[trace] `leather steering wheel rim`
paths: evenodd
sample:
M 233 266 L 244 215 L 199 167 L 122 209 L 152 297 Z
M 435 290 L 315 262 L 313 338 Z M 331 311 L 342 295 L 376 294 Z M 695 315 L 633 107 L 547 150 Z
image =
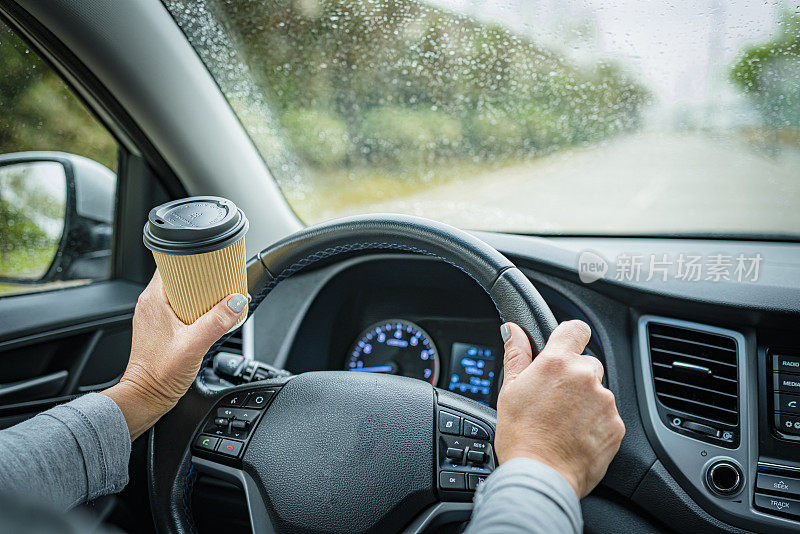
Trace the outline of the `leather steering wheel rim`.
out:
M 469 276 L 486 291 L 494 303 L 503 322 L 511 321 L 520 325 L 529 337 L 535 354 L 542 350 L 547 339 L 557 324 L 551 311 L 531 282 L 502 254 L 475 236 L 445 224 L 413 216 L 378 214 L 343 218 L 306 228 L 279 241 L 265 249 L 248 262 L 248 287 L 252 296 L 248 316 L 252 314 L 268 294 L 282 281 L 314 265 L 352 255 L 391 251 L 429 256 L 451 264 Z M 191 506 L 191 487 L 197 475 L 191 460 L 190 440 L 209 409 L 227 390 L 213 390 L 205 384 L 204 369 L 230 335 L 229 333 L 212 346 L 205 357 L 199 374 L 192 387 L 173 410 L 161 419 L 151 430 L 149 435 L 148 468 L 150 502 L 157 531 L 183 533 L 196 531 Z M 486 419 L 496 420 L 495 411 L 465 399 L 466 405 L 484 415 Z M 258 383 L 265 387 L 281 381 L 266 380 Z

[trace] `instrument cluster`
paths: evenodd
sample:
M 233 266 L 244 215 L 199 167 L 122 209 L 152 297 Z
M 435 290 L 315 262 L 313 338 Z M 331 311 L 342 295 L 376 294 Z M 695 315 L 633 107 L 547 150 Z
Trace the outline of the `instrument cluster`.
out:
M 448 340 L 441 342 L 446 353 L 440 353 L 435 340 L 419 324 L 403 319 L 390 318 L 373 323 L 361 332 L 353 344 L 345 360 L 345 370 L 353 372 L 383 373 L 394 374 L 420 379 L 470 398 L 487 405 L 492 405 L 501 369 L 502 354 L 495 340 L 482 339 L 482 343 L 490 342 L 491 346 L 463 340 Z

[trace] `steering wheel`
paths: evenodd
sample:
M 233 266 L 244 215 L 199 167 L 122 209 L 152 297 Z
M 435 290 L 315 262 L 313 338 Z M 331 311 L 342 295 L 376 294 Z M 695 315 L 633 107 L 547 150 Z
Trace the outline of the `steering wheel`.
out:
M 192 487 L 199 471 L 232 481 L 244 489 L 253 530 L 257 533 L 282 532 L 319 533 L 416 532 L 442 521 L 469 517 L 474 487 L 497 465 L 492 445 L 497 414 L 493 409 L 420 380 L 393 375 L 324 371 L 262 381 L 214 391 L 205 383 L 204 369 L 224 341 L 224 337 L 209 350 L 197 379 L 179 403 L 152 428 L 149 437 L 148 467 L 150 500 L 157 529 L 161 532 L 187 533 L 196 531 L 191 503 Z M 447 225 L 417 217 L 394 215 L 371 215 L 344 218 L 304 229 L 268 247 L 248 262 L 248 281 L 251 294 L 250 315 L 278 283 L 315 264 L 357 254 L 392 251 L 430 256 L 451 264 L 470 276 L 493 300 L 502 321 L 515 321 L 527 334 L 537 355 L 557 323 L 551 311 L 529 280 L 502 254 L 476 237 Z

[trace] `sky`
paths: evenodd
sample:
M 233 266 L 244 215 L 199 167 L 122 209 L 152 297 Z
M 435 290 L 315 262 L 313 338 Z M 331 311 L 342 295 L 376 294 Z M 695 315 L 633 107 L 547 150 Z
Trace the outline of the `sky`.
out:
M 24 197 L 20 196 L 13 188 L 9 187 L 6 181 L 7 177 L 16 178 L 21 173 L 24 178 L 22 183 L 26 193 L 31 197 L 37 197 L 39 192 L 44 191 L 57 205 L 66 206 L 66 179 L 63 166 L 59 163 L 53 162 L 36 162 L 32 163 L 20 163 L 2 168 L 7 174 L 0 172 L 0 197 L 4 197 L 14 206 L 21 206 L 29 209 L 27 215 L 38 224 L 41 229 L 52 239 L 60 238 L 64 225 L 64 216 L 53 218 L 37 211 L 31 211 Z
M 551 49 L 560 51 L 576 62 L 591 61 L 606 57 L 614 58 L 650 89 L 661 107 L 682 103 L 697 104 L 718 100 L 736 99 L 738 94 L 726 82 L 728 68 L 745 43 L 765 40 L 776 31 L 784 2 L 749 0 L 695 0 L 670 2 L 639 0 L 426 0 L 431 4 L 485 21 L 494 21 Z

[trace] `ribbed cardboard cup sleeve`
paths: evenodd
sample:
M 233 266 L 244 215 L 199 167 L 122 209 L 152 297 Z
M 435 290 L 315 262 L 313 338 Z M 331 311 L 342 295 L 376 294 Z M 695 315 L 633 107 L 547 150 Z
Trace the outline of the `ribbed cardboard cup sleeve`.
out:
M 207 312 L 225 297 L 233 293 L 240 293 L 247 296 L 245 239 L 243 237 L 227 247 L 212 252 L 188 255 L 169 255 L 153 251 L 154 258 L 163 281 L 169 303 L 181 321 L 186 324 L 190 324 Z M 241 324 L 247 317 L 244 312 L 237 325 Z

